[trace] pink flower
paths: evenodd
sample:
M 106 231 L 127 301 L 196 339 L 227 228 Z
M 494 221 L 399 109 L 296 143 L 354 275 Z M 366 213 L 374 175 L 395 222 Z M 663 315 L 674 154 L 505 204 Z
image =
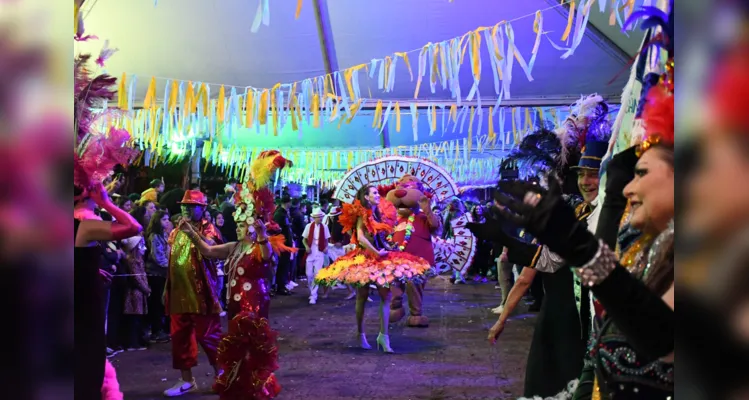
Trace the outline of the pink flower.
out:
M 385 277 L 380 276 L 376 281 L 378 285 L 383 286 L 387 281 Z
M 403 275 L 403 271 L 401 270 L 395 270 L 393 274 L 396 278 L 401 278 Z

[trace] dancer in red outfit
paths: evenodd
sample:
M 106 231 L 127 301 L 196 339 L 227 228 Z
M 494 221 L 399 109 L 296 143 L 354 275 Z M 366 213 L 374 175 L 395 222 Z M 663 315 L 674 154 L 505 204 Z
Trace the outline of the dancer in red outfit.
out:
M 192 243 L 191 238 L 181 229 L 175 229 L 170 235 L 171 251 L 169 257 L 169 269 L 165 291 L 165 304 L 167 313 L 171 316 L 171 329 L 173 368 L 181 370 L 181 379 L 172 387 L 164 391 L 164 396 L 173 397 L 199 390 L 190 370 L 197 365 L 197 343 L 200 343 L 217 375 L 216 356 L 221 334 L 220 314 L 222 310 L 216 289 L 217 271 L 215 262 L 204 257 Z M 207 204 L 204 194 L 197 190 L 187 190 L 181 203 L 183 219 L 180 225 L 189 225 L 194 232 L 206 240 L 215 243 L 209 235 L 217 230 L 210 224 L 202 224 L 203 213 Z
M 229 286 L 227 299 L 230 321 L 228 334 L 223 338 L 219 347 L 217 364 L 222 371 L 217 378 L 214 388 L 223 399 L 271 399 L 281 391 L 273 372 L 278 368 L 277 361 L 276 333 L 270 329 L 268 321 L 270 300 L 268 278 L 271 267 L 271 252 L 296 251 L 284 245 L 284 237 L 280 235 L 269 237 L 266 232 L 269 225 L 273 225 L 271 217 L 275 208 L 272 193 L 266 188 L 258 186 L 267 182 L 266 175 L 285 165 L 285 159 L 275 152 L 260 155 L 250 168 L 252 180 L 243 186 L 234 216 L 237 226 L 238 241 L 217 245 L 206 243 L 189 223 L 179 225 L 204 257 L 226 259 L 226 274 Z M 284 161 L 279 164 L 278 158 Z

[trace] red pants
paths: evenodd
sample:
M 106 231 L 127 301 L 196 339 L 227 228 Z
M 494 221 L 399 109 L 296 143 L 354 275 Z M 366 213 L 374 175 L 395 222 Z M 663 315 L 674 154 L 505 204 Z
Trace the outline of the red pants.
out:
M 207 356 L 211 365 L 216 365 L 217 350 L 222 334 L 220 318 L 218 314 L 203 315 L 201 314 L 173 314 L 171 317 L 171 335 L 173 364 L 173 368 L 180 370 L 186 370 L 196 366 L 198 353 L 197 343 L 201 343 L 200 344 Z

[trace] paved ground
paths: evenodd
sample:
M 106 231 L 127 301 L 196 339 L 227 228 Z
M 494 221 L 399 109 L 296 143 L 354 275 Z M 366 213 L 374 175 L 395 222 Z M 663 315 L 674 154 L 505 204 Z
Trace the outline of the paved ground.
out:
M 428 329 L 408 328 L 399 323 L 391 327 L 391 345 L 397 354 L 391 355 L 353 348 L 355 333 L 353 300 L 344 301 L 345 290 L 336 291 L 313 307 L 307 304 L 306 289 L 300 286 L 293 297 L 274 297 L 271 310 L 271 324 L 280 334 L 280 368 L 276 373 L 283 388 L 279 400 L 390 399 L 394 400 L 419 399 L 444 400 L 451 399 L 514 399 L 522 394 L 524 367 L 536 315 L 522 312 L 514 316 L 496 346 L 489 346 L 486 340 L 487 330 L 497 318 L 487 310 L 498 303 L 499 293 L 492 284 L 452 285 L 442 277 L 436 277 L 428 285 L 425 294 L 425 310 L 432 323 Z M 180 374 L 170 368 L 170 344 L 162 344 L 145 351 L 120 354 L 111 360 L 116 368 L 125 399 L 160 399 L 162 390 L 174 383 Z M 368 303 L 366 322 L 369 342 L 374 346 L 378 327 L 377 302 Z M 201 389 L 209 389 L 212 378 L 212 370 L 201 353 L 201 364 L 194 371 Z M 218 399 L 214 394 L 194 394 L 183 398 Z

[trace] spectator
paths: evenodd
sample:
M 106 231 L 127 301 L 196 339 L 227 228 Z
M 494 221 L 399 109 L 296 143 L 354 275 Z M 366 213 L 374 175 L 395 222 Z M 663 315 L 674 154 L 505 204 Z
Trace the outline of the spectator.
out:
M 169 246 L 167 238 L 173 226 L 166 211 L 157 211 L 152 217 L 147 227 L 145 236 L 148 243 L 148 252 L 145 265 L 148 276 L 148 285 L 155 294 L 148 298 L 148 318 L 151 329 L 150 341 L 157 343 L 164 343 L 169 341 L 169 336 L 167 332 L 168 326 L 165 320 L 165 312 L 161 299 L 165 287 L 168 268 Z
M 163 180 L 155 179 L 150 182 L 150 188 L 142 192 L 141 196 L 138 202 L 140 206 L 148 202 L 157 203 L 159 195 L 164 192 L 164 188 L 165 186 Z
M 285 239 L 284 245 L 292 247 L 294 243 L 289 211 L 291 207 L 291 198 L 287 196 L 283 196 L 281 202 L 281 207 L 277 208 L 273 217 L 274 221 L 278 224 Z M 276 277 L 276 294 L 281 295 L 289 295 L 290 293 L 286 286 L 290 269 L 290 253 L 284 252 L 279 255 L 279 260 Z
M 314 281 L 315 275 L 322 269 L 325 255 L 330 237 L 328 226 L 322 223 L 322 219 L 325 214 L 319 207 L 311 213 L 312 221 L 305 228 L 302 235 L 304 245 L 307 255 L 305 260 L 307 281 L 308 287 L 310 291 L 309 304 L 316 304 L 318 293 L 318 286 Z M 323 290 L 323 297 L 327 297 L 328 289 L 326 286 Z
M 123 241 L 125 250 L 127 255 L 126 259 L 128 279 L 128 286 L 125 293 L 125 300 L 123 310 L 126 330 L 125 347 L 127 351 L 145 350 L 147 346 L 146 340 L 143 336 L 142 326 L 143 320 L 148 311 L 147 302 L 151 292 L 148 283 L 145 271 L 144 261 L 143 261 L 146 250 L 145 242 L 142 236 L 138 235 L 127 239 Z

